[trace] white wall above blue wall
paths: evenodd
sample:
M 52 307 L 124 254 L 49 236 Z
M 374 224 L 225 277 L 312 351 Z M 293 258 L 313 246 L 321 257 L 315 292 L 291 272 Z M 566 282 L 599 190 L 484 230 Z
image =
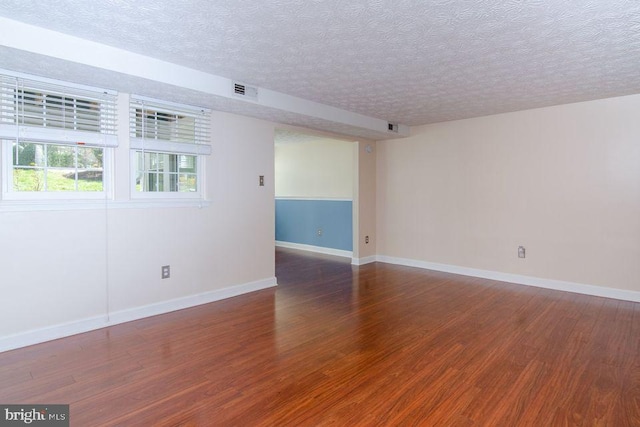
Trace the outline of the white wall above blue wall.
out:
M 275 156 L 276 230 L 276 241 L 286 242 L 347 251 L 353 251 L 353 203 L 355 172 L 356 143 L 300 134 L 279 129 L 276 133 Z

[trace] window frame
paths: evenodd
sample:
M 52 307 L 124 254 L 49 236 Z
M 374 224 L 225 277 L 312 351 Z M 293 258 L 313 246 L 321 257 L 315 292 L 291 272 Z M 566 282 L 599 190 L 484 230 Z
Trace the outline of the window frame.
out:
M 38 201 L 85 200 L 89 201 L 113 198 L 113 189 L 114 151 L 117 146 L 117 129 L 118 93 L 114 91 L 8 71 L 0 69 L 1 84 L 0 111 L 0 201 Z M 20 191 L 14 189 L 14 176 L 15 170 L 12 145 L 17 143 L 28 143 L 79 148 L 98 148 L 103 150 L 102 161 L 102 191 Z M 97 113 L 89 113 L 90 119 L 84 123 L 79 123 L 79 118 L 82 114 L 80 105 L 90 105 L 98 102 L 100 107 Z M 59 122 L 53 126 L 47 126 L 46 109 L 56 103 L 61 106 L 56 109 L 63 114 L 52 116 Z M 42 95 L 42 111 L 39 111 L 39 105 L 31 99 L 29 105 L 25 99 L 36 97 Z M 86 130 L 93 127 L 96 131 Z
M 129 126 L 130 196 L 131 200 L 149 199 L 160 200 L 205 200 L 205 193 L 206 172 L 205 168 L 206 160 L 205 156 L 211 154 L 211 148 L 210 123 L 211 119 L 210 110 L 197 107 L 133 95 L 131 95 L 129 106 Z M 138 177 L 138 153 L 151 153 L 194 156 L 196 161 L 196 191 L 185 192 L 177 191 L 139 191 L 136 187 L 136 181 Z M 146 132 L 137 128 L 137 108 L 140 108 L 143 122 L 147 111 L 155 113 L 182 115 L 195 118 L 193 142 L 187 142 L 182 138 L 176 140 L 153 138 L 146 138 Z M 171 129 L 170 135 L 176 135 Z M 141 137 L 136 135 L 142 133 Z
M 153 153 L 175 155 L 181 155 L 181 153 L 172 153 L 153 151 L 149 150 L 143 151 L 138 149 L 130 148 L 130 185 L 131 199 L 178 199 L 199 200 L 204 198 L 204 166 L 205 160 L 202 155 L 185 154 L 195 156 L 196 162 L 197 175 L 196 182 L 196 191 L 192 192 L 168 191 L 141 191 L 137 190 L 136 183 L 138 176 L 138 171 L 137 167 L 138 161 L 137 157 L 138 153 Z
M 0 160 L 2 163 L 2 200 L 12 201 L 23 200 L 99 200 L 113 197 L 112 173 L 113 169 L 113 148 L 92 146 L 91 148 L 99 148 L 103 149 L 102 191 L 19 191 L 13 190 L 14 168 L 13 161 L 13 144 L 17 141 L 7 140 L 1 140 L 2 146 L 2 153 Z M 60 145 L 60 144 L 38 141 L 39 144 L 52 145 Z M 32 141 L 21 141 L 29 143 Z

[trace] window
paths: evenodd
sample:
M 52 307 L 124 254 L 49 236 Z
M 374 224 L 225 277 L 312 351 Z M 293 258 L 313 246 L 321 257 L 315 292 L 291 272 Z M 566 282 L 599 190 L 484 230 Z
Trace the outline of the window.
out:
M 139 196 L 201 198 L 203 181 L 203 156 L 211 153 L 209 130 L 209 112 L 202 109 L 136 97 L 132 97 L 130 107 L 130 130 L 132 157 L 133 194 Z
M 107 176 L 111 148 L 117 146 L 116 129 L 116 94 L 97 89 L 29 77 L 22 75 L 0 75 L 0 137 L 2 144 L 3 199 L 41 198 L 46 194 L 48 198 L 85 198 L 106 197 L 108 184 Z

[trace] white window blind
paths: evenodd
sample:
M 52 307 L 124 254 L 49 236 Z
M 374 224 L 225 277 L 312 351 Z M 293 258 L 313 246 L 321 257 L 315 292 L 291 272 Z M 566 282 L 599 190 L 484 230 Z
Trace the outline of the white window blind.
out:
M 211 155 L 210 136 L 210 115 L 208 110 L 151 100 L 132 96 L 130 104 L 130 145 L 132 149 L 169 153 L 200 155 Z
M 116 93 L 77 87 L 70 87 L 48 81 L 43 81 L 8 75 L 0 74 L 0 139 L 37 142 L 50 142 L 60 144 L 117 147 L 116 124 Z

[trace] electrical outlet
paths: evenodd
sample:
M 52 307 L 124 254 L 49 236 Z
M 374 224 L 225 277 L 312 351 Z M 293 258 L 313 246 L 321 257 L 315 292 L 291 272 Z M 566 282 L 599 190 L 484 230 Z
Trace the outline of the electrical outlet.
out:
M 264 182 L 264 177 L 265 176 L 261 175 L 259 177 L 259 186 L 263 186 L 265 185 Z
M 525 258 L 526 253 L 525 252 L 525 248 L 523 246 L 519 246 L 518 249 L 518 257 L 521 258 Z
M 317 230 L 317 234 L 318 236 L 322 236 L 323 232 L 324 231 L 320 228 L 318 229 Z
M 170 266 L 168 265 L 166 265 L 161 267 L 161 277 L 162 279 L 166 279 L 170 278 Z
M 369 236 L 365 236 L 365 244 L 368 244 L 369 242 Z

